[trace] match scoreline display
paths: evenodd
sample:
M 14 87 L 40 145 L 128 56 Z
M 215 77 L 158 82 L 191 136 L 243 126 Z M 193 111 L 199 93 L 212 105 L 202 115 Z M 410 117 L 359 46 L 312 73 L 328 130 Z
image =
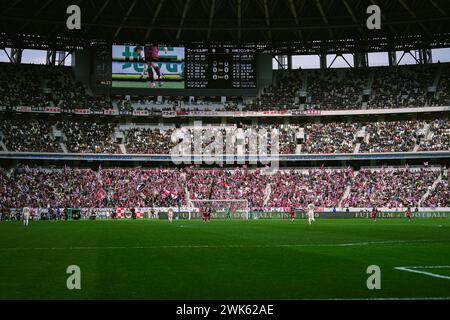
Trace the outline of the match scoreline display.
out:
M 247 48 L 195 48 L 152 46 L 126 45 L 113 45 L 112 50 L 112 87 L 121 88 L 166 89 L 247 89 L 256 88 L 255 56 L 255 49 Z

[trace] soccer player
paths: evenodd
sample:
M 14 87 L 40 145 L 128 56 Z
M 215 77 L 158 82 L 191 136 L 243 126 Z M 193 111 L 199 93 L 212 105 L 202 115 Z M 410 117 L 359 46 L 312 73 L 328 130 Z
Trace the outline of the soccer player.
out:
M 294 205 L 291 205 L 290 208 L 290 217 L 291 221 L 294 221 L 295 219 L 295 209 Z
M 226 207 L 225 211 L 226 215 L 226 218 L 229 219 L 230 219 L 230 207 Z
M 405 214 L 409 221 L 413 220 L 412 219 L 412 212 L 410 207 L 408 207 Z
M 378 212 L 376 207 L 373 207 L 372 212 L 372 220 L 375 221 L 377 220 L 377 214 Z
M 24 207 L 23 210 L 22 215 L 23 213 L 23 224 L 24 226 L 28 226 L 29 222 L 30 214 L 30 209 L 28 207 Z
M 169 222 L 171 223 L 173 219 L 173 212 L 172 208 L 169 208 L 168 215 Z
M 312 202 L 308 205 L 307 209 L 308 207 L 308 221 L 311 226 L 312 222 L 315 222 L 314 212 L 315 208 L 315 206 L 313 202 Z
M 203 223 L 206 223 L 208 218 L 207 208 L 206 207 L 202 207 L 201 211 L 202 213 L 202 219 Z
M 207 221 L 210 221 L 212 210 L 212 209 L 210 206 L 207 211 Z
M 159 50 L 157 46 L 147 46 L 143 49 L 140 45 L 134 48 L 135 55 L 136 54 L 145 61 L 144 70 L 141 76 L 143 78 L 147 73 L 150 80 L 150 87 L 154 88 L 156 86 L 154 82 L 158 80 L 161 87 L 163 78 L 159 67 L 154 62 L 159 60 Z M 164 50 L 167 54 L 167 49 L 165 46 Z

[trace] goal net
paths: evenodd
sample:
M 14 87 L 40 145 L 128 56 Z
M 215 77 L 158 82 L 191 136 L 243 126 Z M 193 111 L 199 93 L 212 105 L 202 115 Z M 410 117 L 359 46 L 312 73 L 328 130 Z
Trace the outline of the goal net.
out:
M 201 208 L 211 208 L 213 218 L 226 219 L 226 218 L 237 219 L 249 219 L 250 212 L 248 200 L 239 199 L 217 200 L 189 200 L 189 219 L 194 218 L 201 218 Z M 227 209 L 229 209 L 230 214 L 227 217 Z

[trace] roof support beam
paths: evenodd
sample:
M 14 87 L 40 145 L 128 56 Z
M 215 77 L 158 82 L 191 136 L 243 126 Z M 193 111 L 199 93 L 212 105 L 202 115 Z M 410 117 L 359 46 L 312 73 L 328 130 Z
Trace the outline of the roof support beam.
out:
M 354 23 L 357 24 L 358 24 L 358 21 L 354 13 L 347 0 L 342 0 L 344 5 L 346 8 Z M 360 26 L 359 28 L 358 26 L 358 30 L 362 36 L 365 36 L 365 34 Z
M 315 0 L 316 5 L 321 15 L 322 19 L 327 27 L 329 35 L 333 39 L 335 38 L 332 30 L 329 26 L 329 22 L 327 18 L 324 10 L 321 3 L 320 4 L 320 0 Z
M 264 6 L 264 11 L 265 15 L 266 25 L 268 28 L 268 38 L 270 43 L 272 43 L 272 32 L 270 28 L 270 16 L 268 7 L 267 0 L 263 0 Z
M 242 17 L 242 0 L 238 0 L 237 12 L 238 18 L 237 25 L 238 23 L 238 42 L 241 42 L 242 33 L 241 29 Z
M 289 0 L 289 6 L 295 22 L 296 26 L 299 27 L 299 20 L 295 6 L 294 2 L 293 0 Z M 298 33 L 299 39 L 303 40 L 303 35 L 301 30 L 299 28 Z
M 399 1 L 401 4 L 410 15 L 412 18 L 417 19 L 417 17 L 413 10 L 406 4 L 404 0 L 399 0 Z M 427 27 L 422 23 L 419 23 L 419 24 L 425 32 L 427 35 L 427 36 L 431 37 L 431 34 Z
M 113 39 L 114 41 L 122 29 L 131 13 L 134 8 L 136 4 L 137 0 L 134 0 L 130 6 L 122 20 L 113 37 Z
M 88 31 L 89 31 L 92 26 L 98 19 L 110 2 L 110 0 L 106 0 L 97 12 L 93 19 L 92 18 L 91 24 L 87 26 L 83 33 L 83 35 L 86 35 Z
M 180 38 L 182 31 L 182 30 L 189 6 L 191 0 L 186 0 L 183 11 L 179 26 L 177 31 L 176 38 L 176 42 L 178 42 Z
M 34 17 L 38 17 L 45 8 L 46 8 L 55 0 L 48 0 L 35 12 Z M 31 20 L 25 24 L 19 29 L 17 33 L 19 33 L 27 27 L 33 20 Z
M 441 8 L 434 0 L 429 0 L 430 3 L 444 16 L 448 15 L 447 14 L 446 11 Z
M 1 14 L 4 15 L 12 9 L 23 0 L 17 0 L 15 1 L 9 5 L 10 6 L 6 8 Z
M 157 18 L 158 17 L 165 0 L 160 0 L 156 9 L 154 13 L 150 24 L 148 27 L 144 37 L 145 41 L 144 40 L 145 44 L 149 38 L 151 33 L 153 29 L 154 24 Z
M 215 10 L 215 6 L 216 0 L 212 0 L 210 9 L 209 18 L 208 28 L 207 37 L 207 41 L 209 41 L 211 36 L 212 30 L 213 19 Z

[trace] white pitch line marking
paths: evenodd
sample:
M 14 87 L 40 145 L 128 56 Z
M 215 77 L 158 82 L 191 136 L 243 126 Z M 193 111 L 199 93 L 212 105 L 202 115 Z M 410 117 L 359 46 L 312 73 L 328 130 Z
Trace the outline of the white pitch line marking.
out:
M 260 245 L 256 244 L 254 245 L 166 245 L 144 246 L 98 246 L 94 247 L 90 246 L 82 247 L 78 246 L 72 247 L 14 247 L 0 248 L 0 251 L 49 250 L 86 250 L 115 249 L 174 249 L 178 248 L 180 249 L 187 248 L 185 249 L 206 248 L 273 248 L 290 247 L 338 247 L 359 246 L 382 245 L 407 245 L 415 243 L 425 243 L 432 242 L 432 240 L 411 240 L 409 241 L 385 241 L 363 242 L 348 243 L 326 244 L 280 244 Z
M 415 270 L 418 269 L 437 269 L 450 268 L 450 266 L 408 266 L 406 267 L 395 267 L 394 269 L 408 272 L 421 274 L 437 278 L 450 280 L 450 276 L 447 276 L 425 271 Z
M 450 300 L 450 297 L 387 297 L 385 298 L 381 297 L 379 298 L 339 298 L 319 299 L 311 299 L 314 300 Z

